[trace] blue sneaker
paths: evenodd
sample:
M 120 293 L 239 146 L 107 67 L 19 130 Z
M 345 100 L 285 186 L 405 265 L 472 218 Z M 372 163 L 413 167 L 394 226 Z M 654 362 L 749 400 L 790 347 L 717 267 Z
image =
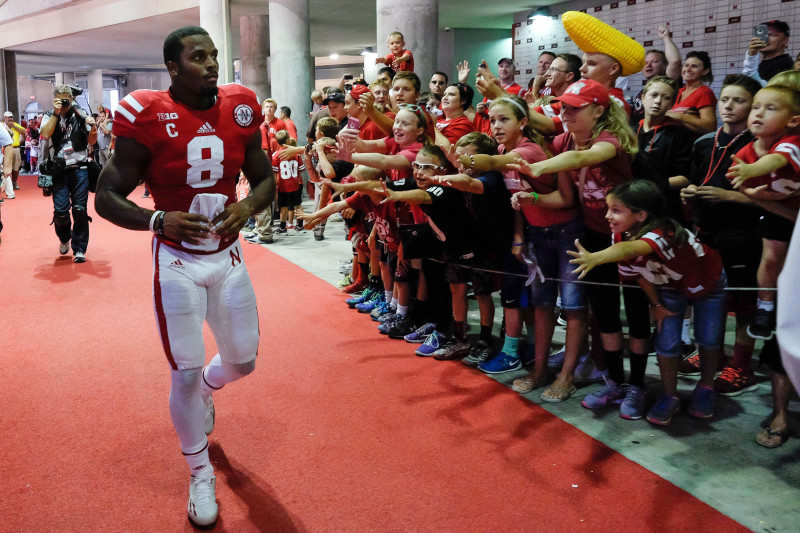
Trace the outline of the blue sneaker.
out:
M 712 388 L 700 386 L 699 385 L 694 389 L 691 402 L 687 412 L 692 416 L 701 419 L 711 419 L 714 415 L 714 401 L 716 397 L 716 393 Z
M 617 402 L 621 400 L 625 394 L 625 390 L 619 386 L 611 379 L 603 375 L 605 385 L 585 397 L 581 404 L 584 407 L 590 409 L 598 409 L 607 406 L 608 404 Z
M 625 392 L 624 398 L 620 407 L 620 417 L 627 420 L 637 420 L 643 418 L 645 414 L 645 393 L 642 388 L 634 385 L 623 385 Z
M 663 426 L 666 426 L 670 424 L 674 415 L 680 411 L 680 402 L 679 398 L 673 396 L 665 393 L 658 400 L 650 409 L 647 414 L 646 419 L 650 423 Z
M 372 320 L 380 322 L 380 317 L 384 315 L 389 313 L 393 313 L 395 310 L 392 308 L 390 303 L 384 301 L 378 306 L 370 312 L 370 316 Z
M 404 341 L 411 343 L 422 343 L 434 332 L 436 327 L 434 323 L 427 323 L 417 329 L 411 333 L 404 336 Z
M 355 309 L 360 313 L 369 313 L 384 300 L 383 293 L 375 291 L 370 298 L 361 303 L 355 304 Z
M 423 344 L 415 352 L 416 355 L 422 357 L 431 357 L 447 340 L 438 331 L 434 330 L 427 338 Z
M 351 308 L 355 308 L 356 305 L 364 302 L 373 297 L 376 292 L 373 288 L 367 287 L 360 295 L 349 298 L 344 301 Z
M 520 358 L 516 355 L 511 355 L 501 351 L 493 358 L 476 366 L 481 371 L 488 374 L 497 374 L 522 369 L 522 364 Z

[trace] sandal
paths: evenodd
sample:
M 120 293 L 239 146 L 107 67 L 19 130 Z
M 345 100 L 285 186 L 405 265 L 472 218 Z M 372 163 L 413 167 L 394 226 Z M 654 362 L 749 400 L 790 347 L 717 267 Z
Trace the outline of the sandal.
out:
M 562 402 L 570 398 L 577 389 L 575 386 L 571 386 L 566 389 L 557 389 L 549 386 L 540 396 L 541 400 L 550 403 L 557 403 Z
M 760 427 L 765 429 L 771 426 L 772 423 L 775 417 L 775 413 L 772 413 L 760 423 Z
M 516 392 L 521 394 L 525 394 L 530 392 L 542 386 L 546 383 L 546 377 L 540 380 L 536 380 L 530 376 L 527 376 L 522 378 L 516 379 L 512 384 L 512 389 Z
M 788 427 L 782 430 L 778 430 L 768 427 L 758 433 L 755 438 L 756 443 L 766 448 L 777 448 L 786 442 L 789 437 L 789 432 Z

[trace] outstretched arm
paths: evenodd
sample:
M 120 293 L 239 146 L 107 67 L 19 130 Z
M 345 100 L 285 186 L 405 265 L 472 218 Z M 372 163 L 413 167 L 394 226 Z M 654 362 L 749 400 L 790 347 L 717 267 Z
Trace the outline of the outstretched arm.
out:
M 599 265 L 633 259 L 641 256 L 646 255 L 652 251 L 651 246 L 642 240 L 625 241 L 617 243 L 603 250 L 593 253 L 586 250 L 576 238 L 575 243 L 577 251 L 568 250 L 567 253 L 575 259 L 570 259 L 570 263 L 578 265 L 573 272 L 579 274 L 579 279 L 583 279 L 588 272 Z

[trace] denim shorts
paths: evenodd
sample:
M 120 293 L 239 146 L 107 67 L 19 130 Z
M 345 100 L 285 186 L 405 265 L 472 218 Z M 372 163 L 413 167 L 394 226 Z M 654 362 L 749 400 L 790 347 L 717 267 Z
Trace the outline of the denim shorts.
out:
M 723 344 L 727 314 L 726 307 L 726 293 L 727 281 L 724 271 L 715 290 L 705 296 L 697 298 L 689 298 L 679 291 L 672 289 L 659 289 L 659 299 L 662 305 L 676 314 L 665 318 L 655 336 L 655 350 L 658 355 L 668 357 L 678 357 L 681 353 L 681 335 L 684 316 L 687 306 L 691 303 L 694 308 L 694 340 L 700 347 L 708 349 L 717 349 Z
M 571 273 L 577 266 L 568 262 L 573 258 L 566 253 L 569 250 L 576 250 L 574 241 L 583 237 L 585 230 L 585 224 L 581 218 L 562 224 L 545 227 L 528 226 L 526 230 L 527 238 L 533 245 L 535 254 L 540 268 L 546 278 L 555 278 L 569 281 L 546 281 L 542 283 L 535 282 L 531 286 L 531 301 L 533 306 L 555 306 L 559 290 L 561 295 L 561 308 L 565 310 L 580 310 L 586 307 L 585 285 L 568 282 L 578 280 L 578 274 Z

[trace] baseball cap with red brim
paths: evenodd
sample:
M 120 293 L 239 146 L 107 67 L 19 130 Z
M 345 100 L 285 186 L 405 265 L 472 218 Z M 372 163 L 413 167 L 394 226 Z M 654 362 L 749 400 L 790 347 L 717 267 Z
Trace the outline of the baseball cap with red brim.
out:
M 610 100 L 607 88 L 598 82 L 590 79 L 581 79 L 568 87 L 563 94 L 553 100 L 558 101 L 570 106 L 580 108 L 590 104 L 595 104 L 605 108 L 609 107 Z

